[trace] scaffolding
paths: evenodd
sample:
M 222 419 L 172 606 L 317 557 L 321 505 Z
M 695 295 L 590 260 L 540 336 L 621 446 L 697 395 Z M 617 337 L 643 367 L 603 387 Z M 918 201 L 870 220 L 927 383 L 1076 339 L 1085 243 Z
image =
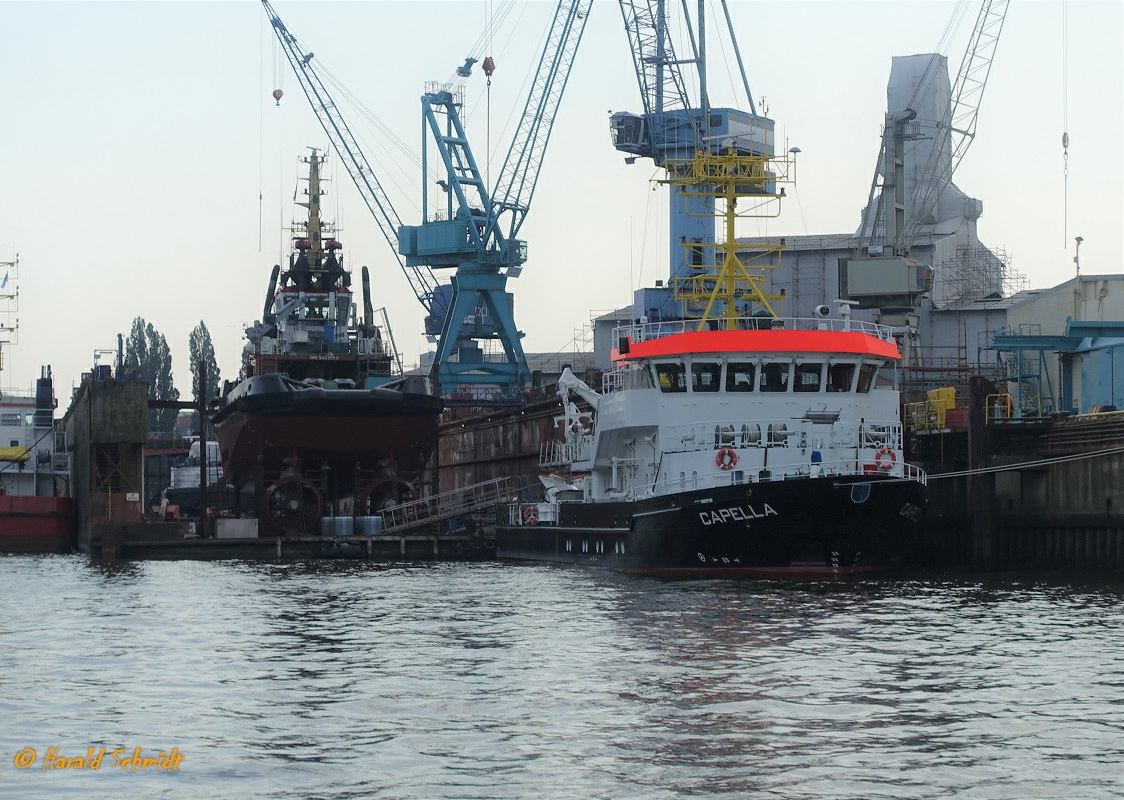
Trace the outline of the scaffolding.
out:
M 1012 268 L 1008 254 L 1001 248 L 991 248 L 980 246 L 958 247 L 955 256 L 934 267 L 935 272 L 941 277 L 947 288 L 949 303 L 970 302 L 990 297 L 1008 297 L 1026 288 L 1027 279 Z

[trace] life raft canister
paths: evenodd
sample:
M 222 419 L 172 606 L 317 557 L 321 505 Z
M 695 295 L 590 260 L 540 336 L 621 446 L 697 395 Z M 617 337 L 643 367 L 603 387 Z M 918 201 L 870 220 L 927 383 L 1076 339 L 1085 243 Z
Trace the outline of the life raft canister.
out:
M 887 470 L 891 469 L 896 461 L 896 454 L 889 448 L 883 447 L 875 455 L 875 462 L 879 469 L 883 470 Z M 888 456 L 888 459 L 883 460 L 883 456 Z
M 723 448 L 717 452 L 715 459 L 717 466 L 723 470 L 731 470 L 738 463 L 738 456 L 735 450 L 728 448 Z

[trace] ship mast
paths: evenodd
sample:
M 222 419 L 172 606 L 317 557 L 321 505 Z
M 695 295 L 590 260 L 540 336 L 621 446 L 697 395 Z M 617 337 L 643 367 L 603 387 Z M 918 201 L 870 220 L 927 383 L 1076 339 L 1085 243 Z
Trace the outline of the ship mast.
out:
M 725 241 L 718 242 L 684 242 L 685 248 L 715 253 L 713 258 L 692 264 L 690 273 L 672 280 L 675 300 L 684 301 L 685 317 L 699 320 L 697 330 L 706 330 L 712 321 L 728 330 L 737 329 L 741 318 L 750 316 L 777 317 L 783 294 L 769 293 L 766 288 L 767 272 L 780 266 L 783 239 L 772 245 L 756 245 L 748 255 L 737 252 L 736 223 L 741 219 L 776 218 L 785 189 L 777 184 L 794 182 L 795 163 L 792 153 L 780 155 L 755 155 L 741 153 L 732 143 L 720 154 L 700 149 L 692 159 L 666 159 L 667 177 L 656 182 L 670 184 L 723 223 Z M 749 209 L 739 210 L 738 199 L 750 197 Z
M 305 231 L 305 235 L 311 246 L 308 254 L 310 265 L 319 265 L 322 254 L 322 223 L 320 213 L 320 198 L 322 194 L 320 187 L 320 167 L 324 160 L 323 156 L 319 155 L 317 148 L 311 148 L 311 156 L 304 160 L 309 166 L 307 201 L 297 204 L 308 208 L 308 217 Z

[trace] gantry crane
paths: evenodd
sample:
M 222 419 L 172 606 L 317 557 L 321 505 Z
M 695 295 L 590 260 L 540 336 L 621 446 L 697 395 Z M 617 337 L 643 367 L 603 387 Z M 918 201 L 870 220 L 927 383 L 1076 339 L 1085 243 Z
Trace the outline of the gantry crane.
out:
M 527 258 L 527 243 L 517 237 L 531 202 L 557 111 L 593 0 L 559 0 L 521 119 L 493 191 L 488 189 L 475 160 L 458 112 L 463 103 L 458 87 L 432 84 L 422 97 L 423 120 L 438 155 L 444 169 L 444 204 L 432 203 L 441 218 L 432 219 L 428 187 L 422 187 L 423 223 L 400 228 L 399 252 L 405 256 L 407 265 L 428 268 L 454 268 L 448 311 L 439 338 L 435 362 L 438 383 L 443 387 L 497 386 L 506 395 L 529 382 L 530 374 L 514 319 L 511 296 L 506 292 L 506 278 L 518 276 Z M 490 355 L 473 342 L 497 340 L 504 353 Z M 427 173 L 428 147 L 423 147 L 423 175 Z
M 672 38 L 666 0 L 619 0 L 644 109 L 643 113 L 617 112 L 609 118 L 614 147 L 628 154 L 626 163 L 634 163 L 637 157 L 649 158 L 667 171 L 670 199 L 669 249 L 670 277 L 667 288 L 641 289 L 636 298 L 636 315 L 678 318 L 690 315 L 691 301 L 704 301 L 706 308 L 714 310 L 714 278 L 730 261 L 733 249 L 715 243 L 715 217 L 733 218 L 716 208 L 716 201 L 732 202 L 735 196 L 777 196 L 775 181 L 747 180 L 734 186 L 712 185 L 699 179 L 718 167 L 713 159 L 731 158 L 730 166 L 763 168 L 775 154 L 774 121 L 756 112 L 726 0 L 719 0 L 750 110 L 712 106 L 707 92 L 705 2 L 699 0 L 694 25 L 685 8 L 680 23 L 688 38 L 692 57 L 678 58 Z M 682 67 L 694 65 L 698 96 L 693 99 Z M 763 283 L 756 281 L 758 298 L 771 314 L 768 298 L 761 294 Z
M 515 238 L 528 211 L 551 130 L 593 0 L 559 0 L 519 126 L 493 191 L 489 192 L 478 169 L 460 119 L 461 94 L 456 87 L 433 85 L 422 97 L 423 116 L 447 175 L 442 185 L 448 195 L 443 220 L 430 219 L 426 155 L 423 151 L 422 224 L 414 226 L 403 225 L 337 106 L 315 70 L 312 53 L 305 51 L 266 0 L 261 1 L 289 62 L 336 152 L 340 155 L 419 301 L 427 311 L 426 333 L 439 334 L 433 376 L 443 395 L 463 394 L 458 388 L 496 387 L 484 397 L 471 392 L 465 402 L 472 405 L 499 405 L 514 401 L 530 376 L 506 287 L 507 277 L 516 277 L 527 257 L 526 243 Z M 498 340 L 504 354 L 488 354 L 478 343 L 483 340 Z M 449 285 L 438 281 L 432 269 L 454 268 Z M 469 59 L 458 72 L 465 77 L 475 59 Z

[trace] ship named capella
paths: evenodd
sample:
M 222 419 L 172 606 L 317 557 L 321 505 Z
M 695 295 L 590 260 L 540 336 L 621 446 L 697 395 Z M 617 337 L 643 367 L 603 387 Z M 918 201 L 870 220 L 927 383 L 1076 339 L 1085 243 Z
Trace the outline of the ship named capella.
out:
M 708 510 L 700 511 L 698 515 L 702 524 L 707 526 L 740 521 L 748 522 L 770 516 L 777 516 L 778 512 L 767 503 L 763 503 L 760 514 L 752 505 L 728 507 L 715 510 Z
M 756 318 L 724 319 L 725 329 L 700 329 L 693 319 L 632 324 L 617 329 L 613 339 L 622 343 L 615 370 L 605 375 L 600 393 L 566 370 L 559 381 L 564 439 L 547 447 L 542 464 L 553 471 L 540 478 L 546 490 L 544 502 L 514 502 L 497 530 L 497 555 L 502 559 L 582 564 L 651 574 L 785 576 L 862 574 L 897 567 L 915 539 L 924 504 L 925 472 L 905 462 L 896 377 L 900 356 L 891 328 L 850 319 L 848 304 L 841 303 L 840 316 L 832 318 L 825 307 L 816 319 Z

